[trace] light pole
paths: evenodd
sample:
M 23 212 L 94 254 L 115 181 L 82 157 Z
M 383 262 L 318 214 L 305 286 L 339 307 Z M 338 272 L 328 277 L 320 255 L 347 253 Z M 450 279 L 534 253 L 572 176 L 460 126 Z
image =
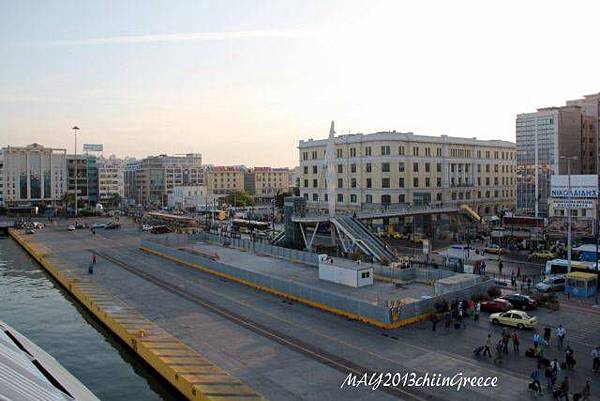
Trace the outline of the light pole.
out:
M 567 160 L 567 173 L 568 177 L 567 192 L 568 200 L 567 204 L 568 220 L 567 251 L 568 253 L 568 272 L 571 272 L 572 256 L 572 232 L 571 234 L 572 226 L 572 202 L 571 179 L 571 160 L 578 160 L 577 156 L 560 156 L 561 160 Z
M 78 170 L 77 147 L 77 136 L 78 132 L 80 129 L 76 126 L 75 125 L 72 129 L 74 133 L 75 145 L 75 149 L 74 153 L 75 157 L 74 164 L 75 165 L 74 170 L 74 178 L 75 182 L 74 187 L 75 213 L 75 217 L 77 217 L 78 213 L 78 202 L 77 198 L 78 188 Z

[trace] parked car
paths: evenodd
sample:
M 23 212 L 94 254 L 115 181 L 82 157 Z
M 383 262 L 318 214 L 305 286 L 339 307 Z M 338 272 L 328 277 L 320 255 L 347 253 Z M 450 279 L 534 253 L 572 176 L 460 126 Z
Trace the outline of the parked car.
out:
M 552 275 L 554 276 L 549 276 L 541 282 L 537 283 L 535 287 L 537 291 L 546 293 L 547 292 L 561 292 L 565 290 L 566 279 L 564 275 Z
M 150 225 L 144 224 L 143 226 L 142 224 L 141 230 L 146 232 L 147 231 L 151 231 L 153 227 Z
M 106 228 L 106 224 L 102 223 L 96 223 L 94 224 L 93 224 L 92 228 L 95 229 Z
M 75 224 L 75 228 L 78 229 L 82 229 L 87 228 L 89 227 L 87 223 L 76 222 Z
M 26 234 L 30 235 L 35 234 L 35 230 L 33 229 L 28 229 L 25 231 L 25 235 Z
M 544 260 L 551 260 L 556 258 L 557 254 L 548 250 L 542 250 L 535 252 L 532 254 L 533 258 Z
M 516 308 L 524 311 L 534 309 L 537 307 L 537 301 L 526 295 L 516 293 L 512 294 L 502 297 L 502 298 L 508 301 Z
M 150 233 L 155 234 L 160 234 L 171 233 L 172 231 L 169 227 L 162 225 L 164 226 L 154 226 L 150 231 Z
M 505 312 L 514 308 L 512 304 L 508 301 L 500 298 L 496 298 L 496 299 L 488 301 L 481 302 L 481 310 L 487 312 L 493 313 L 500 312 Z
M 532 328 L 536 327 L 537 323 L 537 319 L 534 317 L 527 314 L 526 312 L 518 310 L 511 310 L 504 312 L 494 313 L 490 315 L 490 319 L 491 323 L 495 324 L 499 324 L 511 326 L 516 327 L 519 329 Z
M 487 253 L 494 254 L 500 254 L 505 253 L 505 249 L 496 244 L 493 244 L 485 248 L 485 252 Z
M 75 225 L 69 225 L 67 228 L 68 231 L 75 231 L 76 229 Z
M 397 232 L 395 232 L 391 234 L 392 238 L 397 239 L 407 239 L 410 237 L 406 234 L 401 233 Z

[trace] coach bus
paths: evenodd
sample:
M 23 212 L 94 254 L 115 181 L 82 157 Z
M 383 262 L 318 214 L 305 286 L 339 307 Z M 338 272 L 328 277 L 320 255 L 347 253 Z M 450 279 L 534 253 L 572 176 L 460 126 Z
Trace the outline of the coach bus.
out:
M 543 272 L 547 275 L 558 274 L 564 274 L 568 273 L 568 260 L 562 259 L 554 259 L 546 262 L 545 271 Z M 571 271 L 577 271 L 593 273 L 597 272 L 596 262 L 580 261 L 571 261 Z

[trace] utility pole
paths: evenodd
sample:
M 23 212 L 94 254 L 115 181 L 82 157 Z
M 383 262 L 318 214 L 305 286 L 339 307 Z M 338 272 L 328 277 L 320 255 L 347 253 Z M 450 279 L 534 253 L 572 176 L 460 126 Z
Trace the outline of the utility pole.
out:
M 74 186 L 75 216 L 76 218 L 78 214 L 78 169 L 77 146 L 77 134 L 79 130 L 80 129 L 76 126 L 75 125 L 72 129 L 74 133 L 75 144 L 74 153 L 75 158 L 74 163 L 74 179 L 75 181 Z
M 571 272 L 572 256 L 572 202 L 571 179 L 571 160 L 577 160 L 577 156 L 572 156 L 568 157 L 566 156 L 562 156 L 559 158 L 567 161 L 567 173 L 568 177 L 567 192 L 568 199 L 567 203 L 568 219 L 567 247 L 568 257 L 568 272 Z

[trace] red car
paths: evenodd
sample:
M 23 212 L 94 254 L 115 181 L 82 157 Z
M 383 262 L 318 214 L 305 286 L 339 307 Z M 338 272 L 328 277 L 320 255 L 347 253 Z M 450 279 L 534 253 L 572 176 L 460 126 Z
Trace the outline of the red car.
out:
M 513 306 L 508 300 L 498 298 L 493 300 L 481 302 L 481 310 L 492 313 L 501 312 L 505 312 L 514 308 Z

